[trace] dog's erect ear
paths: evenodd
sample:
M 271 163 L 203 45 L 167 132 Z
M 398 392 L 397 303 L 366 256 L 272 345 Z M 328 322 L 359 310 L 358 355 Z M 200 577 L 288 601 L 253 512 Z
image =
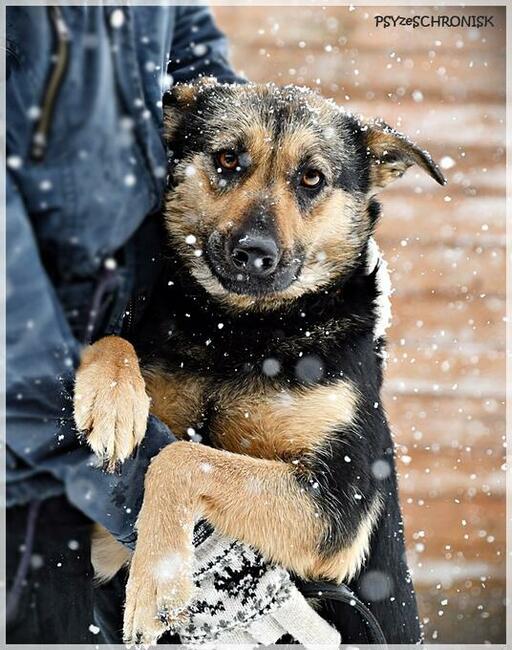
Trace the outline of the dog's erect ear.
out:
M 371 159 L 371 170 L 370 175 L 371 187 L 383 188 L 394 180 L 402 176 L 409 167 L 416 164 L 422 168 L 435 180 L 442 185 L 446 184 L 446 180 L 439 168 L 428 153 L 413 143 L 404 135 L 394 130 L 384 123 L 378 121 L 367 124 L 367 149 Z
M 207 89 L 212 87 L 218 83 L 215 77 L 202 77 L 191 83 L 178 83 L 169 90 L 164 93 L 163 97 L 164 121 L 164 135 L 167 139 L 171 139 L 180 121 L 182 115 L 189 111 L 194 109 L 199 94 Z

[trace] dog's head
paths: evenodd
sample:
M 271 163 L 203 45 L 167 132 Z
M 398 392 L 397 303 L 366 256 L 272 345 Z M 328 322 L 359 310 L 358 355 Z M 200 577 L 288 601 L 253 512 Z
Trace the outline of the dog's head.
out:
M 166 223 L 172 245 L 194 277 L 211 294 L 233 307 L 246 308 L 253 307 L 268 308 L 325 286 L 351 269 L 357 262 L 375 224 L 377 210 L 372 198 L 378 190 L 403 174 L 410 165 L 417 164 L 442 185 L 444 178 L 430 156 L 401 135 L 380 122 L 366 123 L 343 111 L 332 102 L 311 91 L 293 86 L 279 87 L 272 85 L 221 85 L 207 79 L 192 85 L 178 85 L 165 96 L 165 136 L 169 151 L 169 187 L 165 203 Z

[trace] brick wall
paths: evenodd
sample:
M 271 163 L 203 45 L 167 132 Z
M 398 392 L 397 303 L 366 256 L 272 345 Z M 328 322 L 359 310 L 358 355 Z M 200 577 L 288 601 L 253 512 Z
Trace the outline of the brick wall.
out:
M 270 7 L 215 7 L 216 18 L 231 40 L 233 64 L 252 80 L 302 84 L 315 87 L 349 109 L 370 116 L 380 116 L 430 150 L 436 160 L 441 161 L 450 184 L 442 188 L 415 169 L 381 195 L 384 213 L 377 235 L 393 273 L 393 325 L 390 331 L 385 400 L 398 448 L 398 464 L 410 562 L 413 569 L 427 641 L 450 643 L 504 642 L 505 484 L 503 469 L 505 374 L 505 31 L 504 8 L 445 9 L 446 14 L 493 14 L 495 27 L 486 29 L 450 28 L 410 29 L 403 27 L 376 29 L 374 14 L 431 14 L 432 8 L 316 8 Z

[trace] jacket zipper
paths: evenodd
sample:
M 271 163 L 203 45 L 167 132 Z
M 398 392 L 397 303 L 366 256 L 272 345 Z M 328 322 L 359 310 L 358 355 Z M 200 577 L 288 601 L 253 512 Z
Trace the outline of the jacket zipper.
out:
M 69 59 L 69 51 L 70 33 L 62 15 L 60 7 L 54 6 L 49 7 L 50 19 L 56 36 L 57 42 L 56 60 L 51 73 L 44 97 L 41 113 L 32 138 L 31 155 L 32 159 L 40 161 L 44 158 L 47 148 L 48 136 L 54 109 L 56 99 L 62 83 Z

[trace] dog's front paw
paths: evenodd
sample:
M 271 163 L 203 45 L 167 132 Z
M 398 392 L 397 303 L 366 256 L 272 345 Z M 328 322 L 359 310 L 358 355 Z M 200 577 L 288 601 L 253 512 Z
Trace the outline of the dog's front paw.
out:
M 74 417 L 77 428 L 84 433 L 91 448 L 103 461 L 107 470 L 113 471 L 117 463 L 125 460 L 144 437 L 146 428 L 150 402 L 145 390 L 145 383 L 142 377 L 136 355 L 132 345 L 119 337 L 110 336 L 102 339 L 85 350 L 76 376 L 74 400 Z
M 130 645 L 137 644 L 154 645 L 166 630 L 175 631 L 188 621 L 188 607 L 193 594 L 192 567 L 192 553 L 171 552 L 154 557 L 149 553 L 135 550 L 126 590 L 126 600 L 124 616 L 123 636 L 125 644 Z

